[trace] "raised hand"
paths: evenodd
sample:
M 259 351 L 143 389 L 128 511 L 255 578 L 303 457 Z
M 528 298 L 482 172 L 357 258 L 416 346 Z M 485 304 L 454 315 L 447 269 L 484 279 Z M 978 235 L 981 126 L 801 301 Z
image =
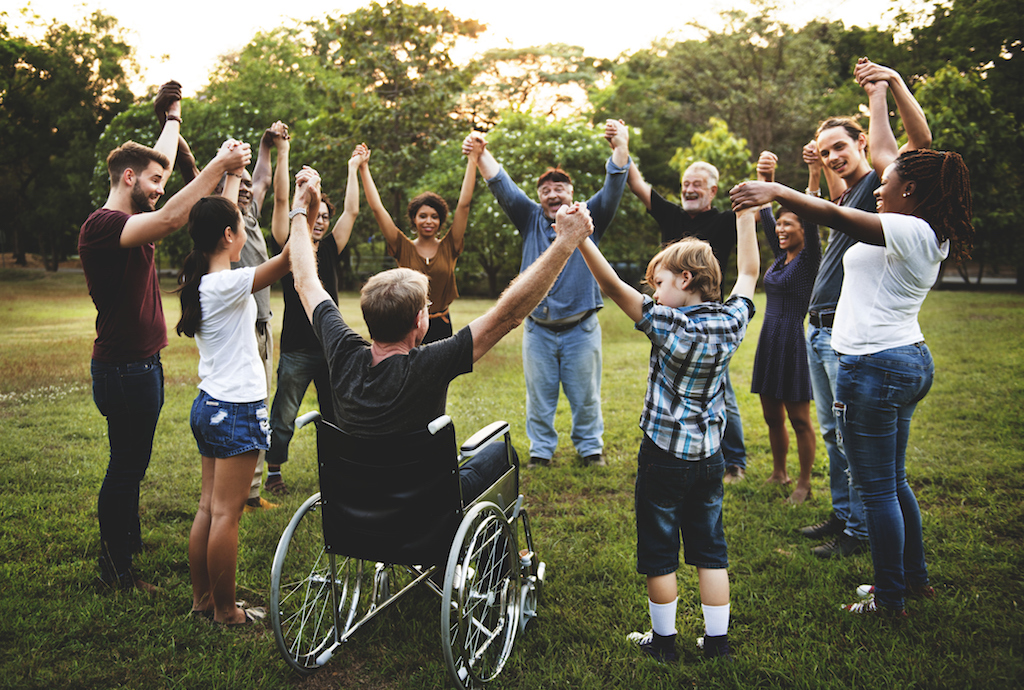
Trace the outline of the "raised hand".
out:
M 778 160 L 777 155 L 769 151 L 762 151 L 759 157 L 756 168 L 758 179 L 759 181 L 770 182 L 774 181 L 774 176 Z
M 482 132 L 474 131 L 465 137 L 462 147 L 462 151 L 463 155 L 470 156 L 475 154 L 477 157 L 485 151 L 487 142 Z
M 232 172 L 239 171 L 247 167 L 251 159 L 251 149 L 249 144 L 232 139 L 228 139 L 221 146 L 214 160 L 215 162 L 220 161 L 226 171 Z
M 739 212 L 745 209 L 756 208 L 773 201 L 775 184 L 767 182 L 743 182 L 730 189 L 730 196 L 733 210 Z
M 610 146 L 615 149 L 621 146 L 628 145 L 628 128 L 622 119 L 618 120 L 608 119 L 606 122 L 604 135 Z
M 274 145 L 281 141 L 287 141 L 291 138 L 288 129 L 288 125 L 279 120 L 264 131 L 263 139 L 267 144 Z
M 574 245 L 578 245 L 593 233 L 594 227 L 590 212 L 585 203 L 576 202 L 570 205 L 564 205 L 557 211 L 554 228 L 558 237 L 564 237 L 572 241 Z
M 182 96 L 182 87 L 180 83 L 174 80 L 170 80 L 161 86 L 154 101 L 154 109 L 161 125 L 165 124 L 168 114 L 174 115 L 180 119 L 180 103 Z
M 360 143 L 354 148 L 349 161 L 349 168 L 357 168 L 367 163 L 370 156 L 370 151 L 364 143 Z

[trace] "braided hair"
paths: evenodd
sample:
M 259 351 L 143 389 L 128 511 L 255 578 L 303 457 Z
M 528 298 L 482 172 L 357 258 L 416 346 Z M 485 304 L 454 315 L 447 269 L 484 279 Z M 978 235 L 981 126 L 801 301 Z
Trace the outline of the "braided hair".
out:
M 895 170 L 903 180 L 915 182 L 921 196 L 916 214 L 930 224 L 940 242 L 950 240 L 950 256 L 958 263 L 968 258 L 973 243 L 972 204 L 969 171 L 961 156 L 955 152 L 923 149 L 903 152 L 895 161 Z
M 201 325 L 202 318 L 199 290 L 201 278 L 209 272 L 210 256 L 217 248 L 226 228 L 231 227 L 238 233 L 241 219 L 236 205 L 221 196 L 207 196 L 196 202 L 189 213 L 189 233 L 193 241 L 193 248 L 187 256 L 182 269 L 177 278 L 178 287 L 175 292 L 179 293 L 182 313 L 176 328 L 177 334 L 192 338 Z

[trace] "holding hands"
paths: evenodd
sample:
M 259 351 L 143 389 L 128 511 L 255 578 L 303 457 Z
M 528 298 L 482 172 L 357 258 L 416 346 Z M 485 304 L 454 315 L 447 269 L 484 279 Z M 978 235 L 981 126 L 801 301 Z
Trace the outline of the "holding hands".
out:
M 249 144 L 230 138 L 223 143 L 214 159 L 214 162 L 220 162 L 224 167 L 225 171 L 237 174 L 242 170 L 247 167 L 251 159 L 251 149 Z
M 476 159 L 486 150 L 486 139 L 483 133 L 477 131 L 473 131 L 463 140 L 462 151 L 463 155 Z
M 286 142 L 290 139 L 290 135 L 288 131 L 288 126 L 280 120 L 278 120 L 265 130 L 262 138 L 264 143 L 271 145 L 278 145 L 281 143 Z
M 585 203 L 576 202 L 570 205 L 564 205 L 560 207 L 556 214 L 554 229 L 558 238 L 566 238 L 577 246 L 593 233 L 594 227 L 590 212 Z
M 623 120 L 619 120 L 607 119 L 605 127 L 605 132 L 604 136 L 613 150 L 617 149 L 624 146 L 628 146 L 628 140 L 629 138 L 628 129 Z
M 774 175 L 778 160 L 777 155 L 769 151 L 762 151 L 757 162 L 756 168 L 758 180 L 765 182 L 770 182 L 774 181 Z
M 181 108 L 182 88 L 180 83 L 174 80 L 170 80 L 161 86 L 154 101 L 154 109 L 162 127 L 164 125 L 169 115 L 174 119 L 181 123 Z
M 356 146 L 351 155 L 349 162 L 349 166 L 350 172 L 368 164 L 371 152 L 369 148 L 363 143 L 361 143 Z

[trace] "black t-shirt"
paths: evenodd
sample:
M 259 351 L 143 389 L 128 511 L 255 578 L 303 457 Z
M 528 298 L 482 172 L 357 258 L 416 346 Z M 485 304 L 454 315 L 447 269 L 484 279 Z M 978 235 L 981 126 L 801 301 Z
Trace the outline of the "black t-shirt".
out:
M 473 371 L 473 338 L 468 326 L 448 338 L 415 348 L 407 354 L 394 355 L 372 366 L 371 344 L 347 325 L 335 305 L 324 299 L 314 310 L 313 328 L 320 340 L 329 366 L 332 392 L 338 426 L 348 433 L 358 436 L 375 436 L 389 434 L 406 434 L 422 430 L 437 417 L 445 413 L 448 385 L 455 377 Z
M 282 326 L 280 352 L 321 352 L 320 342 L 306 316 L 305 312 L 295 288 L 293 275 L 289 272 L 281 279 L 285 308 Z M 338 304 L 338 280 L 339 254 L 335 238 L 330 234 L 321 239 L 317 252 L 317 269 L 321 282 L 335 304 Z M 278 254 L 282 249 L 271 236 L 270 243 L 273 253 Z
M 684 237 L 693 236 L 709 243 L 724 275 L 737 240 L 735 213 L 731 211 L 723 212 L 712 208 L 692 218 L 681 206 L 668 201 L 652 188 L 651 193 L 651 206 L 648 212 L 658 223 L 663 244 L 675 241 Z M 722 289 L 724 294 L 725 287 L 723 283 Z

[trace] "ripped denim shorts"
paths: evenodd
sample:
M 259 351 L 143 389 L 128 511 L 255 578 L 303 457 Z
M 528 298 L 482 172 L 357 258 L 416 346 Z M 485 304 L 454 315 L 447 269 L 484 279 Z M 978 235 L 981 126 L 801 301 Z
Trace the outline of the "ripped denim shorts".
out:
M 268 408 L 265 401 L 246 403 L 233 403 L 216 400 L 201 390 L 192 405 L 190 423 L 200 454 L 205 457 L 220 458 L 230 457 L 256 450 L 267 450 L 270 446 L 270 428 Z

